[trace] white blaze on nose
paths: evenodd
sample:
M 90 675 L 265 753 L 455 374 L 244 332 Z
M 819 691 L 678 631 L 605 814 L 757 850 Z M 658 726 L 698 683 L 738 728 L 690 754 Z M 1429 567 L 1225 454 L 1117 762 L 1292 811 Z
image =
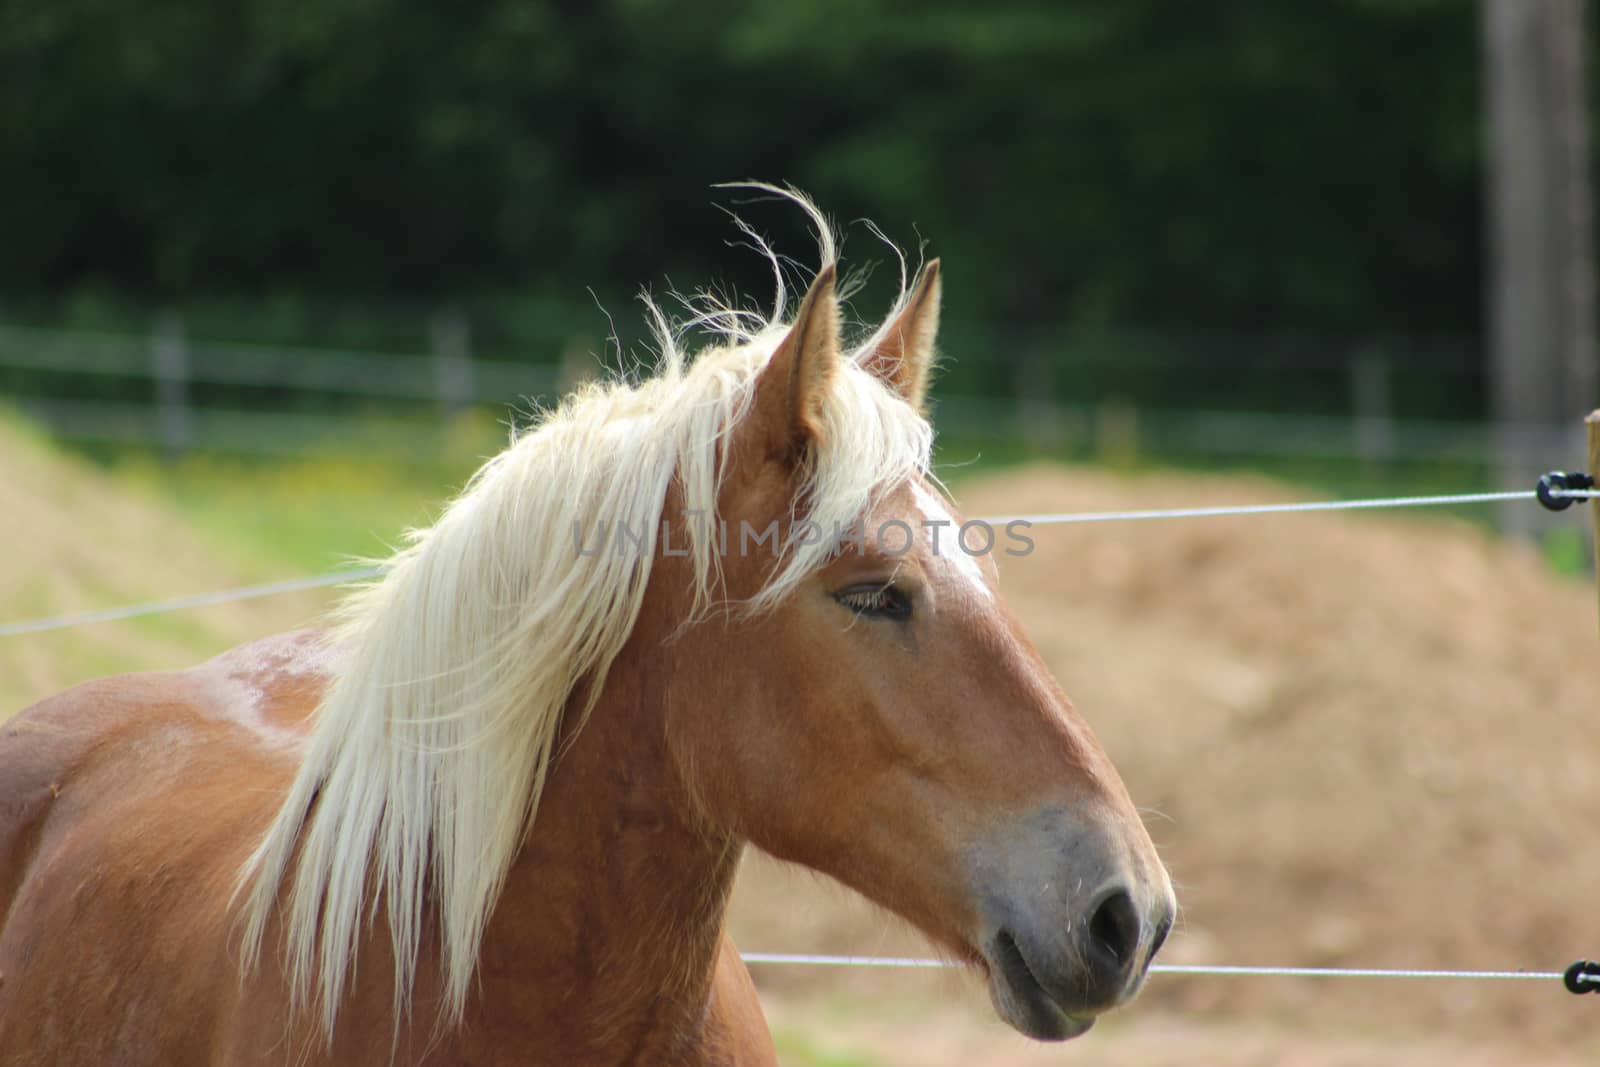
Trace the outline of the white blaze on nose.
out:
M 912 489 L 919 509 L 928 522 L 946 524 L 937 530 L 931 529 L 927 531 L 931 543 L 937 545 L 936 555 L 950 561 L 961 576 L 987 599 L 993 599 L 993 595 L 976 560 L 961 542 L 959 525 L 937 497 L 919 483 L 912 483 Z

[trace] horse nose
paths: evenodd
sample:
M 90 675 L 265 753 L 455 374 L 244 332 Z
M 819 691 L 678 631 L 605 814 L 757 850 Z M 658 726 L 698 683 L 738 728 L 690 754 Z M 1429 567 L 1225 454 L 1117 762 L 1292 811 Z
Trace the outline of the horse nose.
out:
M 1117 885 L 1104 892 L 1093 907 L 1084 934 L 1083 952 L 1092 986 L 1107 992 L 1108 998 L 1126 990 L 1145 975 L 1153 958 L 1164 942 L 1172 926 L 1172 907 L 1165 898 L 1156 902 L 1149 916 L 1141 916 L 1131 891 L 1125 885 Z
M 972 845 L 969 862 L 980 896 L 979 946 L 987 964 L 991 997 L 1003 1017 L 1022 1032 L 1041 1039 L 1060 1040 L 1087 1030 L 1094 1017 L 1129 1000 L 1137 993 L 1177 911 L 1169 878 L 1150 847 L 1132 848 L 1112 825 L 1088 823 L 1074 813 L 1048 808 L 1019 827 L 1010 827 Z
M 1143 939 L 1142 925 L 1129 890 L 1119 886 L 1108 892 L 1093 909 L 1086 931 L 1086 956 L 1096 977 L 1109 986 L 1124 984 Z

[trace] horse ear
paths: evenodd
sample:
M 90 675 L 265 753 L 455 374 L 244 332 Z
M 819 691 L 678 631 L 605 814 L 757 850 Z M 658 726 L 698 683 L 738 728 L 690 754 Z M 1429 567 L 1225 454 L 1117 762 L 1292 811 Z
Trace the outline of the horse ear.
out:
M 822 431 L 822 404 L 840 359 L 840 325 L 833 265 L 825 266 L 818 274 L 806 294 L 786 336 L 781 341 L 756 381 L 751 417 L 776 449 L 789 450 L 815 440 Z
M 883 327 L 873 345 L 860 359 L 861 364 L 895 390 L 916 409 L 922 411 L 932 363 L 941 303 L 940 261 L 934 258 L 925 265 L 910 296 L 894 320 Z

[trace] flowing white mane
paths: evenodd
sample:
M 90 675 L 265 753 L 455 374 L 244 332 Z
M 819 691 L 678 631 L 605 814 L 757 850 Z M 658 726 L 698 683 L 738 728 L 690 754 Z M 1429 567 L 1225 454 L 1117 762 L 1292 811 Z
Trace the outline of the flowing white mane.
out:
M 257 965 L 270 919 L 282 909 L 285 956 L 294 1007 L 317 1005 L 324 1031 L 330 1035 L 363 928 L 380 900 L 386 906 L 396 961 L 395 1016 L 407 1013 L 426 909 L 437 916 L 447 1022 L 460 1020 L 483 933 L 510 866 L 535 819 L 562 717 L 582 679 L 603 679 L 635 623 L 651 571 L 651 551 L 577 553 L 574 530 L 657 529 L 669 487 L 676 480 L 686 510 L 715 515 L 722 474 L 719 445 L 750 408 L 754 382 L 784 335 L 782 277 L 778 295 L 770 316 L 710 307 L 689 323 L 719 329 L 725 340 L 689 359 L 652 304 L 661 355 L 655 375 L 637 385 L 615 382 L 585 387 L 482 467 L 432 527 L 409 534 L 409 545 L 390 559 L 384 576 L 348 597 L 332 636 L 344 650 L 344 665 L 320 707 L 302 765 L 276 818 L 242 872 L 245 966 Z M 849 525 L 885 490 L 927 469 L 932 433 L 926 421 L 858 362 L 873 336 L 833 376 L 798 518 L 825 530 Z M 797 543 L 747 610 L 766 610 L 777 603 L 824 560 L 828 545 Z M 685 619 L 697 618 L 714 604 L 721 571 L 707 523 L 688 527 L 696 593 Z M 816 209 L 796 198 L 819 225 L 824 263 L 834 260 L 832 238 Z M 596 683 L 572 714 L 584 715 L 602 690 Z

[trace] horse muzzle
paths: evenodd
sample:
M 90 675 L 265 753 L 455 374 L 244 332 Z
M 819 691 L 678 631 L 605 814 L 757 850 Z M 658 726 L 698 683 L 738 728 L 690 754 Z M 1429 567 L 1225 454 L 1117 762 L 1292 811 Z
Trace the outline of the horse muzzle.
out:
M 1065 812 L 1055 811 L 1029 820 L 1022 827 L 970 851 L 979 892 L 982 933 L 978 943 L 987 968 L 990 997 L 998 1014 L 1018 1031 L 1037 1040 L 1064 1040 L 1081 1035 L 1091 1027 L 1096 1016 L 1131 1000 L 1143 985 L 1150 963 L 1171 929 L 1176 906 L 1167 873 L 1153 858 L 1153 850 L 1132 850 L 1101 828 L 1087 825 Z

